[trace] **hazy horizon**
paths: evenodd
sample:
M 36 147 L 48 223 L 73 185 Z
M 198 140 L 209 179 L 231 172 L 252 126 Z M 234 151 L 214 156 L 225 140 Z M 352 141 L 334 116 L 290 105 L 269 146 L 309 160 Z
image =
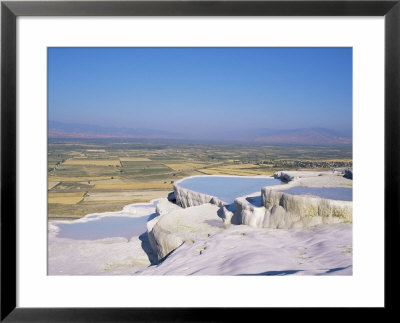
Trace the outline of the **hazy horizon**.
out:
M 277 130 L 323 128 L 350 136 L 352 131 L 352 48 L 48 48 L 48 114 L 50 122 L 59 122 L 134 129 L 156 129 L 161 132 L 170 132 L 190 137 L 227 139 L 233 133 L 251 133 L 258 129 Z

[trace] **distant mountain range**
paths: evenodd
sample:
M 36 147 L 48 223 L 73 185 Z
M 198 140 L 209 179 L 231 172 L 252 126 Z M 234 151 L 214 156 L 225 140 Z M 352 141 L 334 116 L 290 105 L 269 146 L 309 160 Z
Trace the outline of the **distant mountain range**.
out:
M 108 127 L 93 125 L 60 122 L 54 121 L 49 121 L 48 128 L 48 136 L 51 138 L 87 138 L 87 139 L 104 138 L 147 139 L 180 139 L 185 138 L 180 134 L 160 130 L 136 128 L 118 127 Z
M 254 129 L 246 132 L 233 130 L 230 134 L 226 134 L 223 136 L 218 136 L 218 140 L 243 143 L 264 144 L 280 144 L 317 145 L 348 145 L 352 144 L 352 136 L 323 128 L 302 128 L 300 129 L 287 129 L 283 130 L 261 129 Z M 48 132 L 49 138 L 103 139 L 107 138 L 132 139 L 147 139 L 180 140 L 185 141 L 192 140 L 199 141 L 203 140 L 212 141 L 216 141 L 205 134 L 204 138 L 202 137 L 160 130 L 138 128 L 114 127 L 110 127 L 50 121 L 48 127 Z
M 303 128 L 301 129 L 271 130 L 272 129 L 260 129 L 254 130 L 250 135 L 246 135 L 241 139 L 244 141 L 253 141 L 258 143 L 273 144 L 293 144 L 316 145 L 348 145 L 352 144 L 352 137 L 348 134 L 344 134 L 331 130 L 323 128 Z

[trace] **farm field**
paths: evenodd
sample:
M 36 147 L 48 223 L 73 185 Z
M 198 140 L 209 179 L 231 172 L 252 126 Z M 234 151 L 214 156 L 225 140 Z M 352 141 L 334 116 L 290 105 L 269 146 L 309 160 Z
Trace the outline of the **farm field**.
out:
M 122 142 L 79 140 L 53 140 L 48 144 L 48 218 L 76 218 L 91 213 L 118 211 L 125 205 L 132 203 L 147 202 L 156 198 L 166 197 L 173 189 L 174 182 L 185 177 L 195 175 L 236 175 L 243 176 L 270 175 L 279 170 L 327 170 L 335 168 L 352 167 L 352 147 L 286 146 L 239 145 L 229 144 L 205 144 L 142 142 L 134 141 Z

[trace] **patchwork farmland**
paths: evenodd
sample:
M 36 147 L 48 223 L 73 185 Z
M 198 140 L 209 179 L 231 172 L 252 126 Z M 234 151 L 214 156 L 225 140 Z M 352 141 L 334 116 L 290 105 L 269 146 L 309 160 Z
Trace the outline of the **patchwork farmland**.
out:
M 145 142 L 130 142 L 50 141 L 48 147 L 48 218 L 78 218 L 90 213 L 118 211 L 125 205 L 132 203 L 145 202 L 155 198 L 166 197 L 172 190 L 174 182 L 182 178 L 193 175 L 238 175 L 243 176 L 270 175 L 280 169 L 313 170 L 325 170 L 337 167 L 349 167 L 353 164 L 351 147 L 305 147 L 283 146 L 257 146 L 202 144 L 172 144 Z

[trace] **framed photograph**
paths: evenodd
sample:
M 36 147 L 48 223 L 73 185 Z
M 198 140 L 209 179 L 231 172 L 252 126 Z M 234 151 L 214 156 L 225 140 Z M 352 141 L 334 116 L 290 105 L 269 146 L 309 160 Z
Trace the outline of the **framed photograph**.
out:
M 399 111 L 399 26 L 400 4 L 396 1 L 265 1 L 42 1 L 3 1 L 1 7 L 1 96 L 1 188 L 1 320 L 6 322 L 33 321 L 152 321 L 235 320 L 236 311 L 264 311 L 271 308 L 325 308 L 368 307 L 392 309 L 395 304 L 388 291 L 398 285 L 392 258 L 398 244 Z

